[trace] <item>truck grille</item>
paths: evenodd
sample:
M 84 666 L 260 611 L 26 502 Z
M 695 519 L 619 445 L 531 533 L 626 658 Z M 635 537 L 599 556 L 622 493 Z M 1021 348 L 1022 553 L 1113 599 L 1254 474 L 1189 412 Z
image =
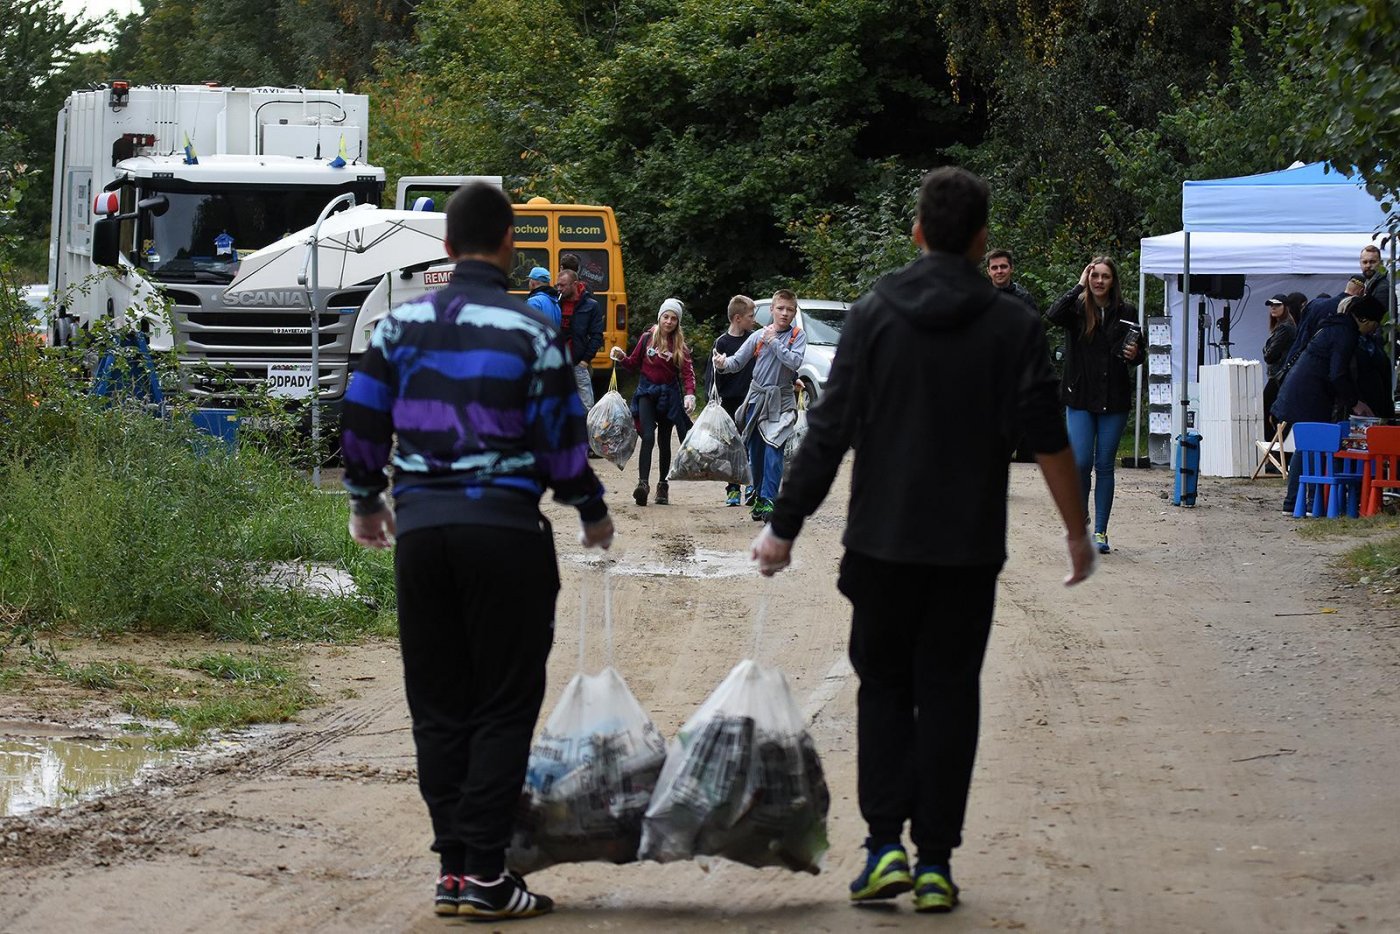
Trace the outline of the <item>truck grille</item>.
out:
M 309 363 L 313 339 L 310 314 L 304 309 L 210 310 L 206 308 L 177 304 L 173 309 L 186 391 L 213 399 L 223 396 L 229 383 L 250 388 L 266 383 L 268 364 Z M 322 315 L 315 338 L 320 356 L 318 383 L 322 399 L 339 399 L 348 381 L 348 360 L 356 314 L 352 308 L 342 315 L 337 308 Z

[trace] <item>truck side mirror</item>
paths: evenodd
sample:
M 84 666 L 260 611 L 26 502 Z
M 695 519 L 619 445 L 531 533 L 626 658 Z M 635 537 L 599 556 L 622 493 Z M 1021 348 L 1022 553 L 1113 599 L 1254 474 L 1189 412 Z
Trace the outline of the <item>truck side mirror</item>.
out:
M 92 236 L 92 259 L 95 264 L 106 267 L 118 267 L 120 252 L 119 245 L 120 221 L 114 217 L 106 217 L 94 222 Z

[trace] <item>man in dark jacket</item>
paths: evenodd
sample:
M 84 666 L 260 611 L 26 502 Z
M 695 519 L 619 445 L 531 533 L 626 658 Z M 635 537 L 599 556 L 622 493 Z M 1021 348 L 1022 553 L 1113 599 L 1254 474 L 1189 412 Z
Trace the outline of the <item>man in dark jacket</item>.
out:
M 858 678 L 858 797 L 868 829 L 866 870 L 850 885 L 853 902 L 889 898 L 914 888 L 917 911 L 949 911 L 957 901 L 950 868 L 951 852 L 960 842 L 978 732 L 979 675 L 992 621 L 996 579 L 1006 556 L 1008 460 L 1019 433 L 1026 433 L 1067 532 L 1071 568 L 1066 585 L 1088 577 L 1095 560 L 1041 323 L 1017 300 L 998 291 L 977 270 L 987 235 L 988 191 L 985 181 L 962 169 L 946 167 L 927 174 L 921 186 L 914 236 L 924 255 L 881 281 L 849 310 L 822 400 L 809 412 L 809 431 L 786 477 L 770 521 L 753 545 L 761 572 L 769 576 L 789 564 L 793 539 L 827 494 L 847 450 L 856 450 L 839 587 L 853 604 L 850 656 Z M 906 821 L 919 856 L 913 874 L 901 840 Z M 910 409 L 920 412 L 921 430 L 909 430 Z
M 579 510 L 582 545 L 608 547 L 614 533 L 600 483 L 587 463 L 584 417 L 554 325 L 506 290 L 513 256 L 513 211 L 498 187 L 478 182 L 459 189 L 447 206 L 445 248 L 457 263 L 447 287 L 392 310 L 379 324 L 346 393 L 342 442 L 353 539 L 368 548 L 395 548 L 395 576 L 405 688 L 413 726 L 420 791 L 428 808 L 441 867 L 435 899 L 435 912 L 489 920 L 537 915 L 551 910 L 551 900 L 528 892 L 522 880 L 503 866 L 536 720 L 544 694 L 559 578 L 552 531 L 538 508 L 544 489 L 553 487 L 555 499 Z M 395 470 L 394 509 L 384 499 L 390 460 Z
M 597 299 L 586 289 L 574 270 L 563 268 L 558 275 L 557 284 L 563 323 L 562 332 L 566 335 L 577 388 L 585 409 L 591 409 L 594 402 L 590 363 L 603 344 L 604 314 Z
M 1308 342 L 1283 381 L 1272 409 L 1275 418 L 1291 423 L 1340 421 L 1352 414 L 1362 414 L 1357 407 L 1359 396 L 1355 376 L 1355 359 L 1359 335 L 1374 335 L 1386 310 L 1371 296 L 1346 297 L 1339 312 L 1320 318 L 1316 332 Z M 1295 456 L 1290 460 L 1287 489 L 1283 512 L 1294 514 L 1303 458 Z
M 1380 248 L 1373 244 L 1369 244 L 1362 249 L 1360 257 L 1360 265 L 1365 294 L 1377 300 L 1383 308 L 1388 308 L 1390 281 L 1381 260 Z
M 1013 281 L 1014 269 L 1012 255 L 1007 249 L 994 249 L 987 254 L 986 263 L 988 277 L 994 286 L 1020 300 L 1037 315 L 1041 314 L 1039 307 L 1027 289 Z

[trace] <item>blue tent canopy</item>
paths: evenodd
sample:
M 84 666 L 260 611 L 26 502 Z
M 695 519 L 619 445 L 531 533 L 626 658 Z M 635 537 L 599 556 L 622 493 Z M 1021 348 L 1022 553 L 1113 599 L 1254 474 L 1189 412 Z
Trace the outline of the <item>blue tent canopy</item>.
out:
M 1183 225 L 1186 232 L 1243 232 L 1376 233 L 1388 230 L 1386 214 L 1378 200 L 1366 190 L 1363 177 L 1348 177 L 1326 163 L 1320 162 L 1257 175 L 1220 179 L 1190 180 L 1183 182 Z

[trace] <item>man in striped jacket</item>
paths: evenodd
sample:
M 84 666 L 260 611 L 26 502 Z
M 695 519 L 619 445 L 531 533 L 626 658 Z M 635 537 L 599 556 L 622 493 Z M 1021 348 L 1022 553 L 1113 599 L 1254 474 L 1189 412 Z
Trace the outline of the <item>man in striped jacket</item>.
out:
M 505 194 L 491 185 L 473 184 L 459 190 L 447 205 L 447 251 L 458 264 L 444 289 L 394 309 L 375 329 L 370 346 L 346 392 L 342 439 L 353 539 L 369 548 L 395 546 L 399 630 L 421 791 L 428 808 L 441 867 L 435 898 L 436 913 L 491 919 L 534 916 L 552 910 L 550 899 L 528 892 L 520 876 L 505 871 L 504 857 L 525 772 L 532 731 L 543 699 L 559 578 L 551 528 L 538 507 L 547 486 L 558 501 L 579 509 L 582 545 L 608 547 L 614 534 L 600 482 L 588 465 L 585 417 L 557 328 L 506 290 L 513 249 L 513 213 Z M 383 498 L 392 454 L 394 509 Z

